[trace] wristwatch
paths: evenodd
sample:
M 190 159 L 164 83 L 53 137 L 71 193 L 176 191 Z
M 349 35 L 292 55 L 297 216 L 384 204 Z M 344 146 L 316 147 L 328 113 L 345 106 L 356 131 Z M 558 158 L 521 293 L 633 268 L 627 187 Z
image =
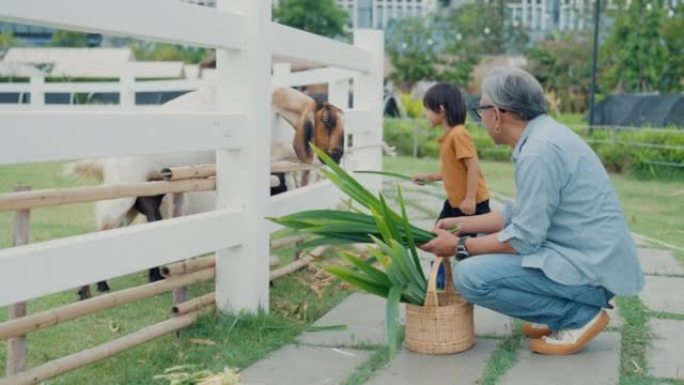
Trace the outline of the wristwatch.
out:
M 456 248 L 455 259 L 458 261 L 471 257 L 466 247 L 466 242 L 469 237 L 467 236 L 463 236 L 461 237 L 460 237 Z

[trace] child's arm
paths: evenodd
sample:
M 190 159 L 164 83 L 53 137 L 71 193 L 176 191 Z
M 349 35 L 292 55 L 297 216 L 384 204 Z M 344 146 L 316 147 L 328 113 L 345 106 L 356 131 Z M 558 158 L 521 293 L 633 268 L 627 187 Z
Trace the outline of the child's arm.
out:
M 438 172 L 434 173 L 423 173 L 414 175 L 412 179 L 413 183 L 417 184 L 418 185 L 422 185 L 426 182 L 435 181 L 440 181 L 442 180 L 442 176 L 441 172 Z
M 476 209 L 476 197 L 480 172 L 477 157 L 462 158 L 467 170 L 467 183 L 466 196 L 459 206 L 459 208 L 465 215 L 471 215 L 475 213 Z

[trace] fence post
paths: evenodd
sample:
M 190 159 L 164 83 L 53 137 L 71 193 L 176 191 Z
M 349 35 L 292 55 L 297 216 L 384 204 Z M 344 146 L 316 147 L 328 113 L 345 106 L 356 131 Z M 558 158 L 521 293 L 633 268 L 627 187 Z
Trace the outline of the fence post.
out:
M 227 137 L 235 137 L 238 132 L 244 146 L 238 150 L 217 150 L 217 209 L 230 208 L 242 209 L 244 214 L 240 246 L 216 251 L 216 304 L 218 309 L 225 312 L 269 310 L 269 238 L 268 225 L 264 218 L 267 213 L 270 188 L 270 156 L 271 138 L 271 110 L 270 106 L 271 82 L 271 49 L 269 44 L 271 27 L 271 0 L 217 0 L 217 10 L 238 12 L 246 17 L 246 35 L 244 48 L 240 50 L 217 49 L 217 85 L 217 112 L 242 111 L 245 115 L 245 124 L 241 127 L 225 127 Z
M 330 103 L 343 110 L 343 111 L 349 109 L 350 79 L 344 79 L 342 80 L 334 80 L 328 83 L 328 99 Z M 350 147 L 349 140 L 345 140 L 344 147 L 345 154 Z M 337 78 L 339 70 L 331 69 L 331 75 Z
M 18 336 L 7 340 L 6 375 L 8 376 L 16 374 L 24 370 L 26 366 L 26 340 L 25 336 Z M 14 217 L 13 230 L 13 247 L 24 245 L 29 243 L 30 229 L 30 209 L 17 210 Z M 8 306 L 8 319 L 13 319 L 26 316 L 26 301 Z M 15 188 L 15 191 L 29 191 L 31 187 L 21 186 Z
M 354 30 L 354 45 L 372 52 L 372 64 L 369 72 L 357 74 L 354 78 L 354 96 L 353 101 L 355 109 L 370 110 L 371 116 L 366 127 L 370 128 L 370 132 L 355 134 L 353 138 L 354 146 L 354 161 L 357 166 L 366 170 L 382 170 L 382 154 L 383 126 L 382 115 L 384 55 L 383 31 L 367 30 Z M 376 177 L 368 178 L 365 174 L 362 178 L 369 188 L 376 190 L 381 189 L 381 178 Z
M 45 78 L 42 76 L 30 76 L 30 105 L 34 107 L 41 107 L 45 105 Z
M 135 107 L 135 79 L 131 69 L 128 65 L 124 72 L 120 78 L 120 96 L 119 103 L 121 107 L 126 108 Z
M 347 110 L 349 107 L 349 101 L 350 83 L 349 79 L 344 79 L 342 80 L 335 80 L 328 83 L 328 98 L 330 103 L 343 110 Z M 340 71 L 338 70 L 333 70 L 332 72 L 337 78 L 336 74 Z
M 172 211 L 171 216 L 175 218 L 178 217 L 183 216 L 184 208 L 183 209 L 184 201 L 184 193 L 180 192 L 178 193 L 171 193 L 170 197 L 171 201 Z M 172 291 L 173 303 L 175 305 L 182 303 L 187 301 L 187 287 L 183 286 Z
M 283 83 L 286 78 L 291 72 L 291 63 L 281 63 L 279 62 L 272 65 L 274 83 L 277 84 Z

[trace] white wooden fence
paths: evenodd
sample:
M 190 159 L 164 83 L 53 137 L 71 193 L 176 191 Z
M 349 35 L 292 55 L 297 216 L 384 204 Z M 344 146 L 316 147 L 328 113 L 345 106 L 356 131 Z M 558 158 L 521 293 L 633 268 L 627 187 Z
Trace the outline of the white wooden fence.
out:
M 43 109 L 47 107 L 54 109 L 72 109 L 76 107 L 73 102 L 76 94 L 110 93 L 119 95 L 119 104 L 103 104 L 77 105 L 83 109 L 97 110 L 102 109 L 130 109 L 134 107 L 142 108 L 151 106 L 135 106 L 135 93 L 146 92 L 158 92 L 193 91 L 203 86 L 211 84 L 211 82 L 199 79 L 159 80 L 155 80 L 136 82 L 132 76 L 126 74 L 116 81 L 80 82 L 70 83 L 66 82 L 46 83 L 44 76 L 31 76 L 28 83 L 0 83 L 0 93 L 18 93 L 18 101 L 22 100 L 25 94 L 31 95 L 30 101 L 25 104 L 0 104 L 0 111 Z M 46 106 L 45 97 L 47 93 L 62 93 L 70 95 L 71 103 L 67 104 L 52 104 Z
M 54 85 L 33 83 L 31 98 L 41 108 L 0 110 L 0 165 L 89 158 L 190 151 L 216 151 L 218 204 L 215 211 L 148 224 L 0 250 L 0 307 L 40 296 L 165 264 L 212 251 L 217 251 L 216 304 L 223 311 L 268 309 L 269 233 L 275 228 L 262 218 L 318 207 L 329 207 L 338 202 L 339 194 L 329 182 L 323 182 L 273 197 L 268 196 L 271 138 L 270 92 L 272 56 L 303 59 L 329 66 L 306 74 L 290 73 L 286 65 L 275 65 L 273 76 L 282 84 L 330 83 L 330 101 L 346 110 L 346 135 L 353 138 L 353 146 L 347 149 L 346 166 L 354 168 L 381 169 L 383 38 L 379 31 L 355 31 L 353 46 L 330 40 L 271 22 L 271 0 L 219 0 L 216 10 L 171 0 L 122 0 L 97 2 L 97 12 L 83 12 L 93 7 L 91 0 L 5 0 L 0 8 L 0 20 L 214 48 L 217 52 L 217 111 L 210 113 L 161 112 L 154 109 L 134 109 L 128 101 L 123 108 L 87 111 L 82 108 L 57 109 L 40 105 L 44 92 Z M 355 106 L 347 106 L 347 96 L 351 86 Z M 371 188 L 379 188 L 378 181 L 371 178 L 366 181 Z M 135 140 L 153 134 L 155 141 Z M 126 81 L 129 92 L 136 90 L 136 85 Z M 164 135 L 158 135 L 162 126 Z

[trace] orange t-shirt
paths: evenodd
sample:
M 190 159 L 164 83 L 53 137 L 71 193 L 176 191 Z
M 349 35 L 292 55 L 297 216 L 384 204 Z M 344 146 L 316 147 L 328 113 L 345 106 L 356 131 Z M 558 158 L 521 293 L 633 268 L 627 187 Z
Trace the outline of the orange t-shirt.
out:
M 440 146 L 439 149 L 441 164 L 441 172 L 446 193 L 447 193 L 449 202 L 452 207 L 457 208 L 466 196 L 467 188 L 467 169 L 462 159 L 477 157 L 476 147 L 470 135 L 463 125 L 459 125 L 452 128 L 443 134 L 439 139 Z M 484 178 L 480 169 L 476 198 L 476 202 L 479 203 L 489 199 L 489 192 Z

